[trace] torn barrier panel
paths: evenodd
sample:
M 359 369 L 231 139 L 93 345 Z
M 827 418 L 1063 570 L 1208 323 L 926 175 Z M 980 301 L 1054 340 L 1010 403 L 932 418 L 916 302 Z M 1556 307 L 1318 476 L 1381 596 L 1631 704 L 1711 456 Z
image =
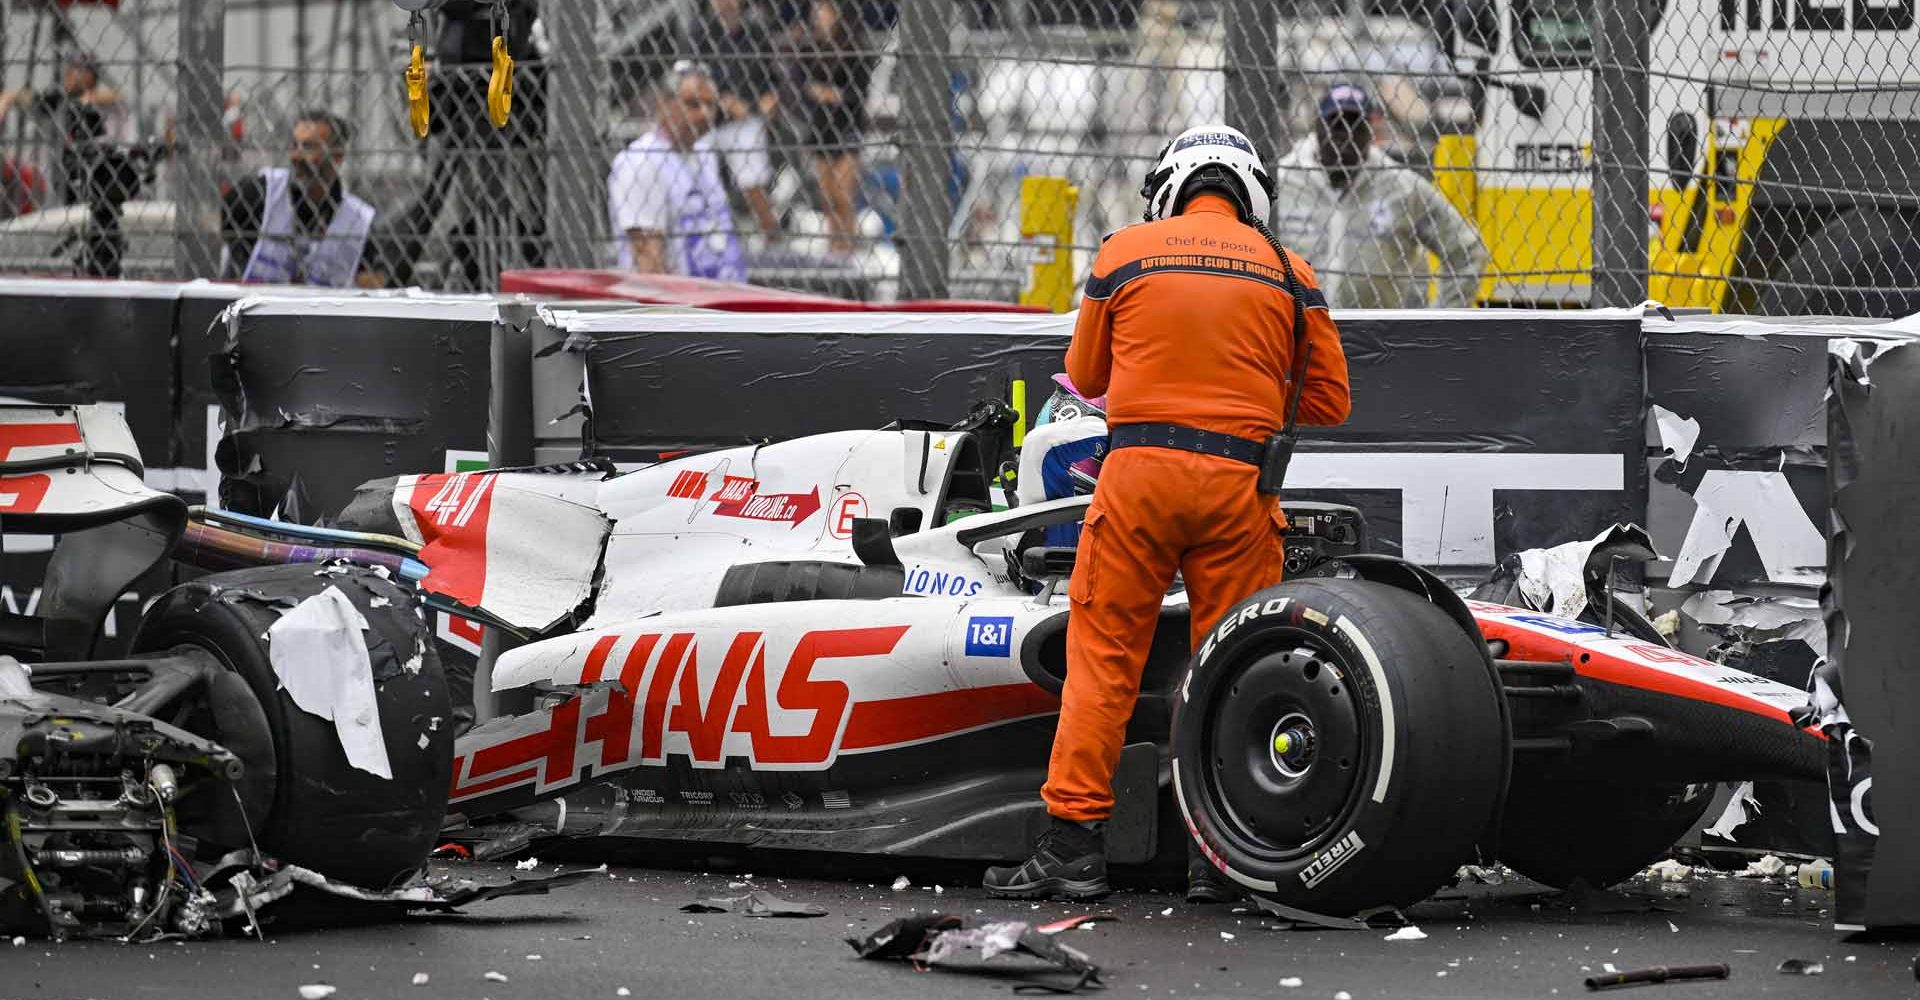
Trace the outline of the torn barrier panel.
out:
M 226 434 L 216 449 L 222 506 L 239 512 L 313 524 L 331 520 L 349 503 L 358 484 L 384 476 L 485 467 L 491 367 L 489 345 L 495 308 L 491 297 L 428 298 L 331 297 L 304 299 L 245 299 L 225 311 L 225 339 L 207 359 L 211 383 L 222 404 Z
M 1347 425 L 1309 430 L 1291 469 L 1289 495 L 1304 500 L 1337 500 L 1361 506 L 1379 549 L 1430 565 L 1483 572 L 1505 554 L 1595 534 L 1611 524 L 1641 520 L 1645 499 L 1639 316 L 1625 314 L 1439 312 L 1338 313 L 1355 405 Z M 955 422 L 981 399 L 1007 398 L 1014 378 L 1032 387 L 1050 385 L 1071 335 L 1071 316 L 827 314 L 727 314 L 654 311 L 594 312 L 542 308 L 532 328 L 536 462 L 572 461 L 588 446 L 620 461 L 649 461 L 667 453 L 886 424 L 896 418 Z
M 1825 565 L 1820 540 L 1826 528 L 1826 346 L 1838 337 L 1905 337 L 1901 325 L 1830 318 L 1689 317 L 1673 320 L 1648 319 L 1643 351 L 1646 375 L 1646 441 L 1650 479 L 1645 523 L 1664 559 L 1648 569 L 1656 582 L 1672 575 L 1672 585 L 1726 588 L 1758 583 L 1817 588 Z
M 1884 927 L 1920 925 L 1920 671 L 1914 670 L 1914 595 L 1920 592 L 1920 522 L 1914 518 L 1915 497 L 1920 496 L 1920 347 L 1911 342 L 1836 341 L 1832 346 L 1828 405 L 1832 517 L 1827 588 L 1822 595 L 1833 674 L 1825 722 L 1831 736 L 1829 779 L 1839 853 L 1835 860 L 1837 925 Z

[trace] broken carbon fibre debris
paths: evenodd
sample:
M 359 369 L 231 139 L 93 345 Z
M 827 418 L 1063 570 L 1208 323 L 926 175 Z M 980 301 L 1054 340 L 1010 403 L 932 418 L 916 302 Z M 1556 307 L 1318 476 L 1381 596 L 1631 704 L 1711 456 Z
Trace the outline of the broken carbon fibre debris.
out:
M 845 939 L 862 959 L 910 961 L 916 968 L 939 968 L 959 972 L 995 975 L 1063 972 L 1075 977 L 1070 981 L 1029 981 L 1015 987 L 1014 993 L 1038 992 L 1068 994 L 1103 988 L 1099 967 L 1084 953 L 1060 942 L 1058 938 L 1025 921 L 993 921 L 970 927 L 962 917 L 933 913 L 894 920 L 864 939 Z
M 711 897 L 683 905 L 680 911 L 691 913 L 735 913 L 748 917 L 808 918 L 825 916 L 829 911 L 816 904 L 789 901 L 775 896 L 763 890 L 756 890 L 745 895 L 730 897 Z
M 1658 966 L 1642 969 L 1608 973 L 1586 978 L 1585 985 L 1588 990 L 1595 991 L 1625 986 L 1695 980 L 1726 979 L 1730 976 L 1730 968 L 1724 964 L 1690 966 Z

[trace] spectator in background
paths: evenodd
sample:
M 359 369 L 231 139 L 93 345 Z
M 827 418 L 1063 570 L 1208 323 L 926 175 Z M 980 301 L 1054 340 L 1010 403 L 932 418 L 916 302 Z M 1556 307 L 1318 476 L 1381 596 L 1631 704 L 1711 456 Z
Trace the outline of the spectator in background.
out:
M 301 112 L 294 123 L 287 167 L 268 167 L 233 186 L 224 196 L 222 212 L 223 276 L 249 282 L 288 283 L 335 287 L 384 285 L 383 269 L 369 267 L 367 248 L 376 211 L 370 204 L 347 191 L 341 177 L 351 136 L 348 123 L 328 111 L 315 109 Z
M 690 51 L 711 71 L 724 121 L 714 130 L 713 143 L 721 158 L 722 177 L 731 198 L 737 198 L 736 209 L 743 207 L 751 214 L 760 232 L 771 239 L 781 230 L 767 191 L 774 177 L 767 121 L 778 106 L 772 75 L 772 48 L 770 34 L 757 10 L 749 10 L 745 0 L 709 0 L 707 16 L 695 23 L 690 34 Z
M 615 157 L 608 180 L 608 213 L 620 267 L 648 273 L 669 273 L 733 281 L 746 281 L 744 257 L 721 176 L 721 158 L 714 148 L 711 132 L 717 108 L 717 92 L 708 69 L 698 63 L 680 62 L 671 70 L 660 95 L 655 126 Z
M 846 18 L 838 0 L 812 0 L 805 23 L 797 35 L 791 85 L 805 126 L 806 142 L 813 154 L 815 174 L 827 220 L 832 250 L 849 253 L 854 247 L 856 201 L 860 167 L 859 153 L 860 133 L 866 127 L 865 102 L 873 65 L 858 25 Z
M 15 107 L 25 107 L 32 116 L 43 121 L 58 147 L 59 171 L 56 181 L 56 193 L 63 204 L 93 202 L 91 176 L 96 152 L 107 137 L 107 114 L 119 106 L 118 92 L 101 84 L 97 60 L 89 53 L 74 50 L 63 59 L 61 84 L 36 93 L 26 87 L 0 93 L 0 121 Z
M 1352 308 L 1419 308 L 1428 305 L 1428 283 L 1437 285 L 1434 307 L 1472 307 L 1489 255 L 1477 231 L 1428 180 L 1392 160 L 1373 145 L 1373 103 L 1362 87 L 1337 83 L 1321 98 L 1316 135 L 1303 139 L 1276 164 L 1275 225 L 1282 240 L 1314 262 L 1333 306 Z M 1432 275 L 1427 258 L 1429 252 L 1440 260 L 1440 272 Z

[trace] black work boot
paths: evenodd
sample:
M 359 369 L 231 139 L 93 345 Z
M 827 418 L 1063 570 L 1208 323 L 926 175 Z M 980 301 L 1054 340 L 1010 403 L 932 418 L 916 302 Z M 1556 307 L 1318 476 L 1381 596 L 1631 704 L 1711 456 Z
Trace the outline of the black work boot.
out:
M 1186 902 L 1196 904 L 1221 904 L 1239 901 L 1243 896 L 1241 889 L 1208 861 L 1193 845 L 1189 844 L 1187 869 L 1188 883 Z
M 983 883 L 989 893 L 999 898 L 1090 900 L 1110 894 L 1104 845 L 1103 822 L 1089 826 L 1053 817 L 1048 828 L 1038 839 L 1033 857 L 1017 867 L 995 867 L 988 869 Z

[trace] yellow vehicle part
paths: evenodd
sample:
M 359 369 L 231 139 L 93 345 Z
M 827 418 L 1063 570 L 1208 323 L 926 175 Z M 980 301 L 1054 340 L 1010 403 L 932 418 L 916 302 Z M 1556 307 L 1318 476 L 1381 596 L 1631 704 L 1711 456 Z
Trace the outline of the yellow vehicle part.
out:
M 423 46 L 415 44 L 412 49 L 410 62 L 403 75 L 407 97 L 409 120 L 415 136 L 422 139 L 427 136 L 431 119 L 427 85 L 427 71 L 425 63 Z
M 1658 242 L 1651 253 L 1650 297 L 1669 305 L 1704 307 L 1723 312 L 1731 305 L 1729 278 L 1738 259 L 1752 214 L 1753 189 L 1770 147 L 1787 123 L 1784 119 L 1759 119 L 1749 122 L 1743 142 L 1725 151 L 1734 153 L 1732 177 L 1715 179 L 1715 166 L 1723 159 L 1717 136 L 1709 139 L 1705 168 L 1672 204 L 1667 204 Z
M 497 35 L 492 40 L 492 69 L 487 92 L 488 118 L 496 129 L 504 128 L 509 121 L 512 105 L 515 60 L 509 54 L 505 37 Z
M 1020 304 L 1044 307 L 1058 314 L 1071 309 L 1074 282 L 1073 261 L 1073 234 L 1079 191 L 1063 177 L 1027 176 L 1021 182 L 1020 233 L 1029 273 L 1019 296 Z
M 1465 134 L 1441 136 L 1433 151 L 1434 184 L 1451 203 L 1478 227 L 1492 257 L 1478 300 L 1523 301 L 1544 304 L 1572 299 L 1590 284 L 1592 205 L 1590 190 L 1571 186 L 1503 187 L 1483 182 L 1476 168 L 1477 137 Z M 1722 158 L 1717 139 L 1709 138 L 1704 170 L 1681 191 L 1661 182 L 1649 195 L 1649 205 L 1660 208 L 1660 230 L 1650 245 L 1649 297 L 1664 304 L 1725 310 L 1729 305 L 1729 281 L 1750 219 L 1753 188 L 1770 146 L 1786 123 L 1781 119 L 1752 120 L 1734 158 L 1732 177 L 1712 177 Z

